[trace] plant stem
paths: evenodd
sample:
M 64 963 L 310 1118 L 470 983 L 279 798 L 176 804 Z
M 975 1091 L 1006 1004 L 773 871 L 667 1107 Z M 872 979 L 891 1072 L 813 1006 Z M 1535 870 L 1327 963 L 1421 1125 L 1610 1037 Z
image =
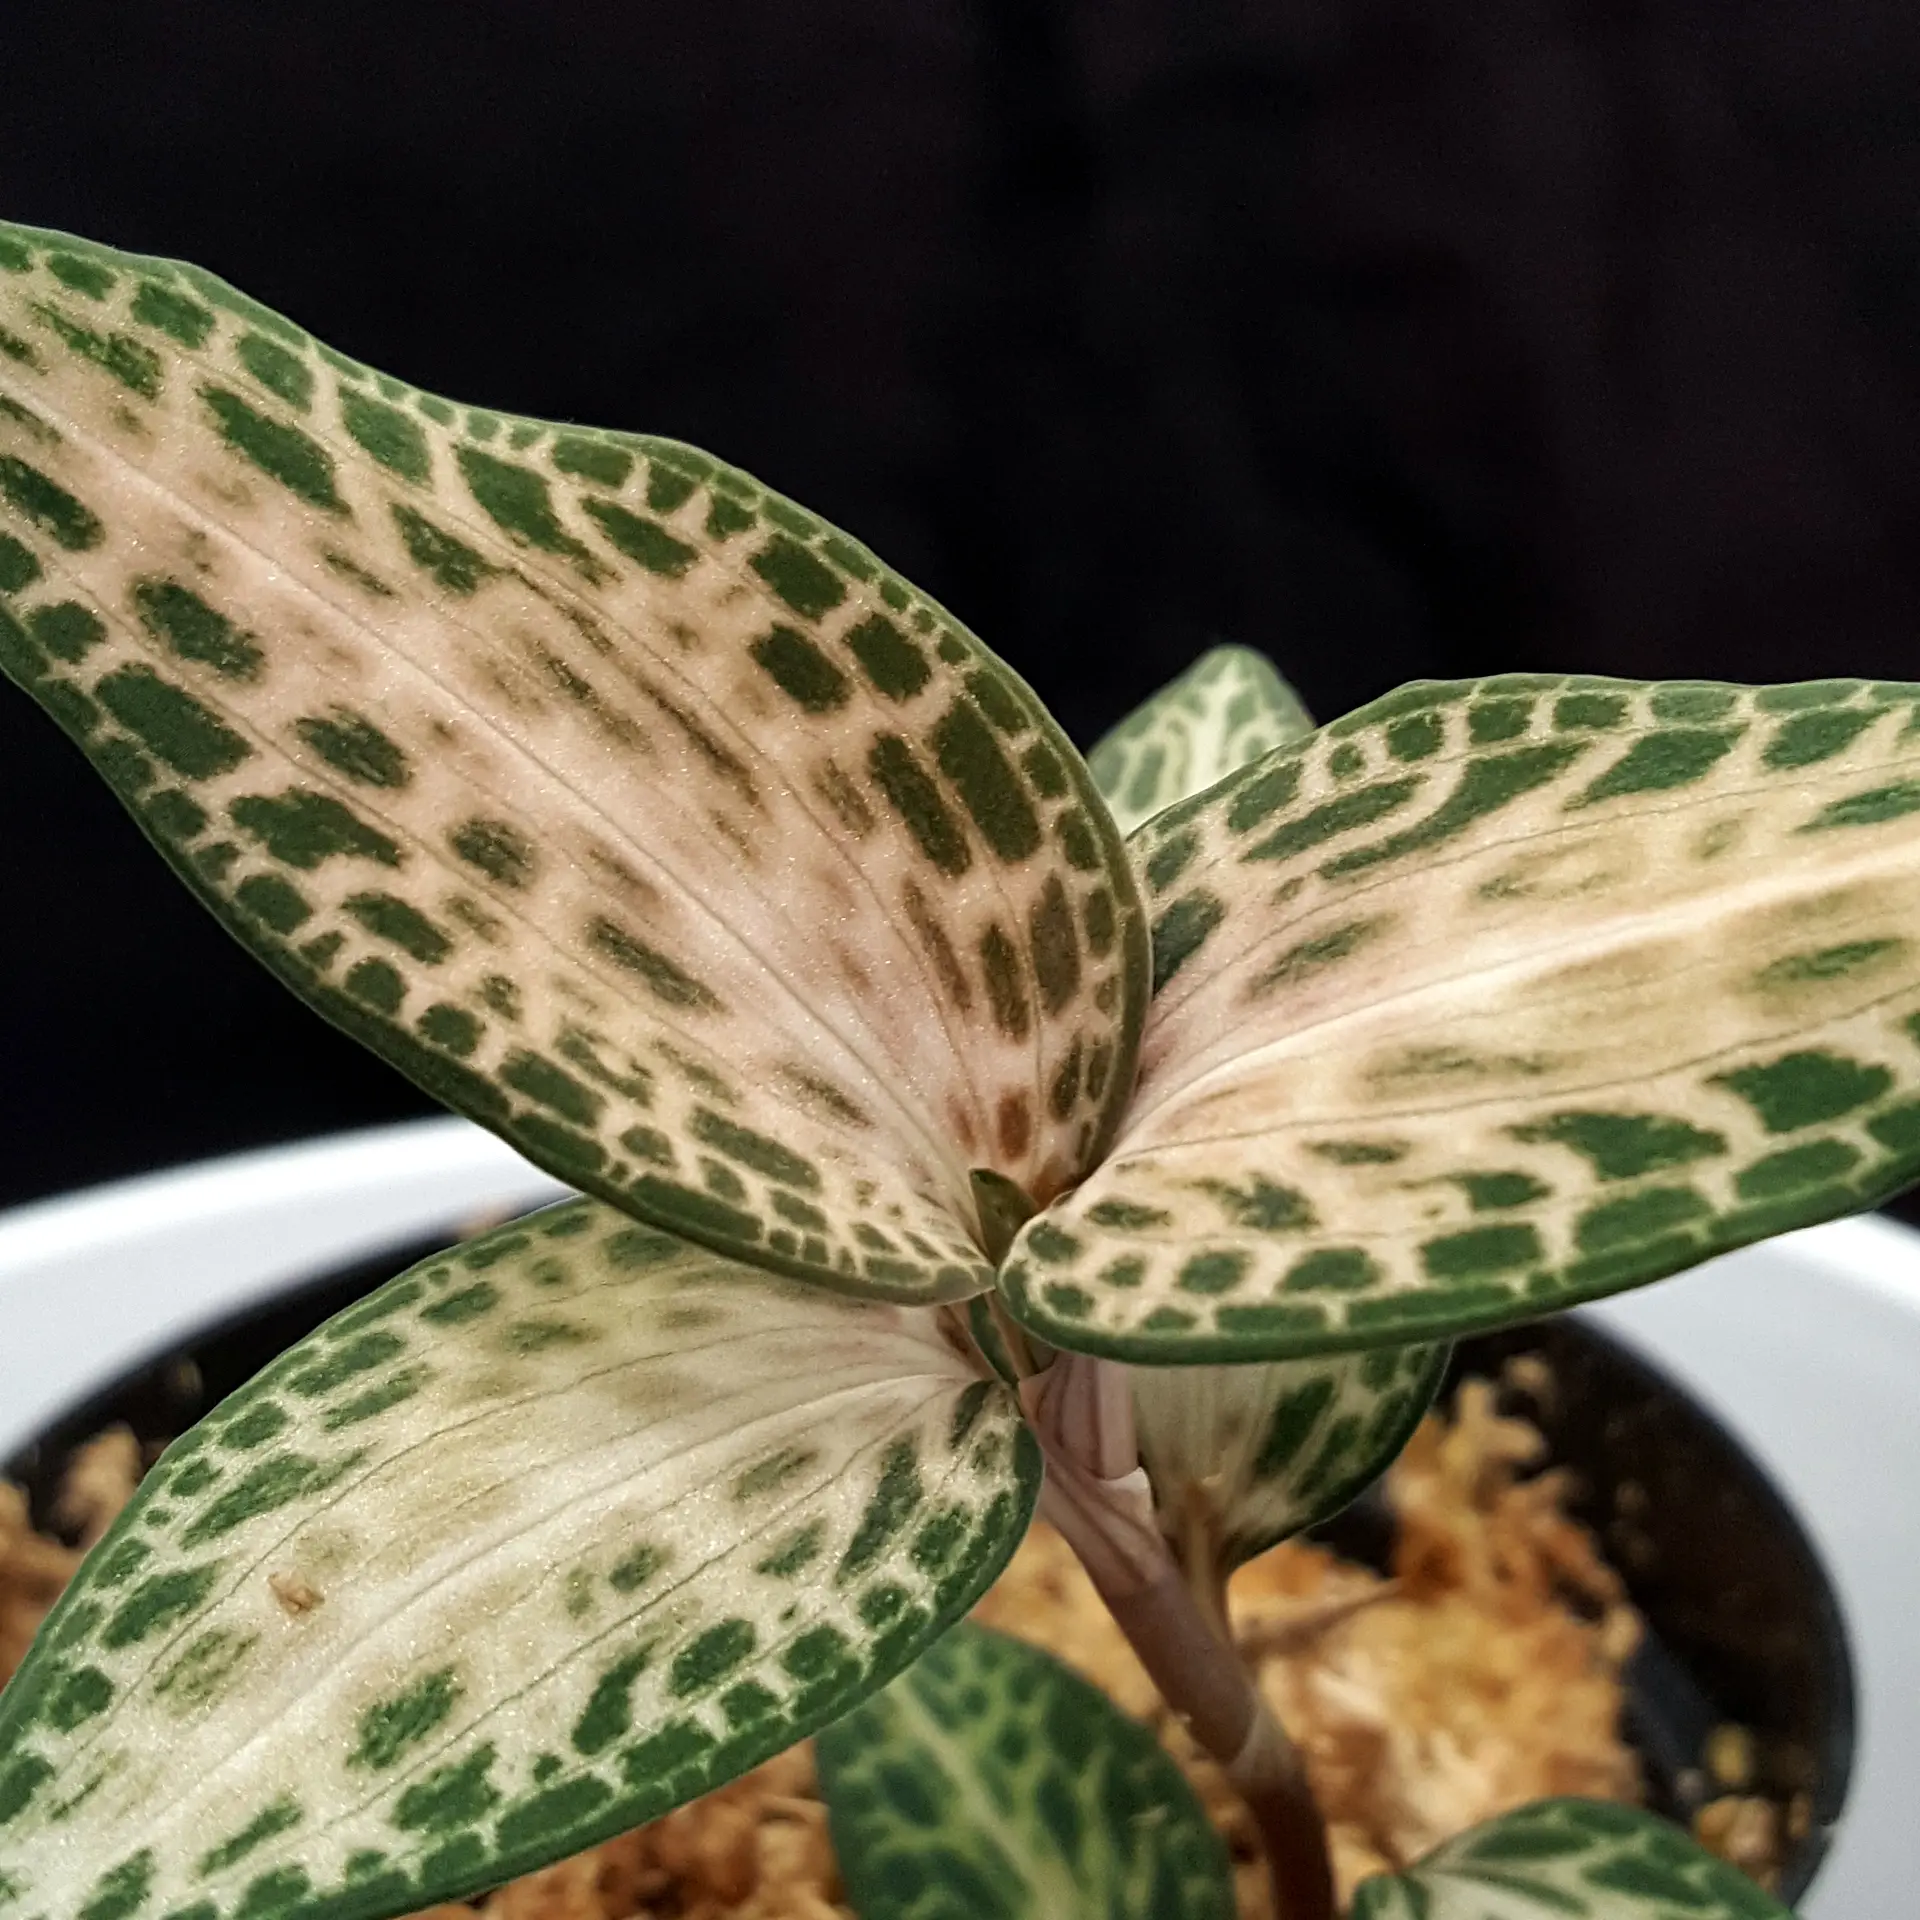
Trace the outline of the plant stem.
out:
M 1041 1511 L 1068 1541 L 1166 1702 L 1205 1750 L 1220 1762 L 1248 1808 L 1271 1872 L 1277 1920 L 1335 1920 L 1334 1888 L 1326 1831 L 1300 1756 L 1229 1641 L 1210 1625 L 1158 1528 L 1143 1471 L 1112 1472 L 1122 1461 L 1137 1462 L 1123 1368 L 1082 1355 L 1061 1353 L 1047 1373 L 1022 1382 L 1022 1399 L 1048 1461 Z
M 1298 1752 L 1239 1659 L 1211 1630 L 1170 1557 L 1162 1574 L 1150 1586 L 1128 1593 L 1103 1592 L 1103 1598 L 1161 1693 L 1202 1747 L 1218 1760 L 1246 1804 L 1267 1858 L 1279 1920 L 1334 1920 L 1333 1878 L 1325 1828 Z

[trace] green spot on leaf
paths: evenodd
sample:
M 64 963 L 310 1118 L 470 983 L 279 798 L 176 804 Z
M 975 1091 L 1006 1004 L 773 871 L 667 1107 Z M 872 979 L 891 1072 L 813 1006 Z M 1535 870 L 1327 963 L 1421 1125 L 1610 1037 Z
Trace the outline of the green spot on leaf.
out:
M 392 1016 L 398 1013 L 406 998 L 406 984 L 402 975 L 385 960 L 365 959 L 355 964 L 348 972 L 343 983 L 345 990 L 354 1000 L 380 1014 Z
M 382 466 L 410 481 L 422 484 L 431 478 L 432 465 L 427 440 L 421 428 L 409 415 L 351 388 L 341 388 L 341 419 L 351 437 Z
M 1725 1136 L 1668 1116 L 1594 1111 L 1566 1111 L 1544 1121 L 1508 1129 L 1512 1137 L 1524 1143 L 1551 1143 L 1565 1146 L 1587 1158 L 1600 1178 L 1610 1180 L 1631 1178 L 1720 1155 L 1728 1148 Z
M 1338 877 L 1427 850 L 1456 838 L 1480 820 L 1553 781 L 1589 749 L 1585 740 L 1557 740 L 1484 755 L 1469 762 L 1449 796 L 1418 825 L 1331 859 L 1323 870 L 1330 877 Z
M 494 881 L 515 891 L 524 888 L 534 873 L 536 858 L 534 846 L 523 833 L 507 822 L 476 817 L 464 822 L 449 835 L 449 844 L 458 857 Z
M 583 503 L 586 512 L 597 522 L 611 544 L 650 573 L 669 579 L 679 579 L 698 556 L 696 549 L 675 537 L 657 523 L 611 502 L 588 497 Z
M 1861 1161 L 1861 1151 L 1846 1142 L 1832 1139 L 1812 1142 L 1764 1157 L 1741 1171 L 1736 1180 L 1736 1191 L 1744 1201 L 1766 1201 L 1814 1188 L 1849 1175 Z
M 400 1693 L 365 1709 L 358 1722 L 356 1746 L 347 1757 L 347 1765 L 377 1772 L 387 1770 L 449 1719 L 464 1692 L 453 1667 L 446 1667 L 427 1674 Z
M 69 552 L 88 551 L 104 539 L 105 527 L 95 514 L 39 470 L 12 456 L 0 456 L 0 497 Z
M 666 1552 L 655 1545 L 643 1543 L 626 1553 L 608 1573 L 608 1583 L 618 1592 L 625 1594 L 637 1591 L 668 1563 Z
M 877 788 L 933 866 L 948 877 L 958 877 L 971 865 L 971 853 L 963 830 L 947 806 L 938 786 L 918 761 L 907 742 L 895 735 L 880 735 L 869 749 L 868 770 Z
M 759 1641 L 754 1625 L 743 1619 L 731 1619 L 702 1632 L 676 1655 L 669 1670 L 668 1687 L 675 1698 L 684 1699 L 710 1691 L 752 1655 Z
M 282 1796 L 265 1807 L 237 1832 L 202 1855 L 196 1870 L 200 1877 L 226 1871 L 267 1841 L 298 1826 L 304 1816 L 300 1805 L 290 1797 Z
M 632 1685 L 650 1663 L 652 1649 L 643 1647 L 615 1662 L 602 1674 L 572 1732 L 572 1746 L 583 1755 L 596 1755 L 626 1736 L 632 1728 Z
M 159 356 L 141 341 L 121 333 L 101 334 L 71 321 L 55 307 L 37 306 L 34 314 L 56 334 L 71 351 L 92 362 L 145 401 L 158 399 L 162 385 L 162 364 Z
M 1710 1084 L 1724 1086 L 1749 1103 L 1769 1133 L 1784 1133 L 1838 1118 L 1878 1099 L 1892 1087 L 1892 1073 L 1878 1065 L 1866 1065 L 1825 1049 L 1791 1052 L 1768 1064 L 1712 1077 Z
M 588 552 L 564 529 L 554 510 L 548 483 L 541 474 L 465 444 L 456 448 L 456 460 L 476 502 L 506 533 L 536 549 L 575 558 L 591 572 L 604 571 Z
M 911 1440 L 899 1439 L 890 1444 L 883 1458 L 879 1483 L 835 1571 L 836 1581 L 844 1582 L 868 1570 L 925 1502 L 916 1447 Z
M 633 468 L 634 456 L 624 448 L 582 435 L 561 434 L 553 442 L 551 458 L 556 470 L 612 488 L 622 486 Z
M 1039 823 L 1024 787 L 978 707 L 962 699 L 951 706 L 932 731 L 932 742 L 939 766 L 958 794 L 987 844 L 1002 862 L 1014 863 L 1028 858 L 1041 845 Z
M 789 1187 L 810 1191 L 819 1189 L 822 1179 L 813 1163 L 769 1137 L 731 1121 L 705 1107 L 695 1107 L 689 1127 L 693 1137 L 761 1175 Z
M 845 636 L 845 642 L 876 689 L 894 701 L 904 701 L 921 692 L 932 672 L 917 644 L 884 616 L 875 614 L 856 624 Z
M 92 609 L 72 600 L 36 606 L 27 617 L 27 628 L 33 639 L 49 656 L 76 665 L 106 638 L 106 626 Z
M 1470 1209 L 1476 1213 L 1514 1208 L 1550 1197 L 1551 1188 L 1529 1175 L 1518 1171 L 1471 1173 L 1448 1176 L 1465 1193 Z
M 453 949 L 448 937 L 409 902 L 386 892 L 369 892 L 349 896 L 342 904 L 343 910 L 374 936 L 402 950 L 422 964 L 435 965 L 444 960 Z
M 305 716 L 294 722 L 298 737 L 337 771 L 359 784 L 385 789 L 399 789 L 409 785 L 411 773 L 406 753 L 386 733 L 364 716 L 344 707 L 333 707 L 325 715 Z
M 153 1575 L 138 1583 L 104 1624 L 100 1636 L 101 1644 L 110 1650 L 132 1645 L 171 1627 L 192 1614 L 203 1604 L 218 1578 L 219 1566 L 215 1562 Z
M 443 1834 L 476 1824 L 499 1804 L 502 1795 L 488 1778 L 497 1756 L 495 1747 L 489 1742 L 456 1762 L 441 1766 L 407 1787 L 396 1801 L 392 1822 L 404 1831 Z
M 1229 1292 L 1242 1282 L 1250 1262 L 1250 1256 L 1243 1250 L 1223 1250 L 1196 1253 L 1188 1257 L 1179 1270 L 1175 1284 L 1185 1292 L 1211 1296 Z
M 1653 1187 L 1610 1201 L 1583 1214 L 1576 1226 L 1576 1241 L 1583 1252 L 1596 1253 L 1659 1239 L 1669 1233 L 1695 1224 L 1710 1216 L 1712 1209 L 1703 1197 L 1689 1188 Z
M 278 796 L 246 795 L 233 802 L 228 811 L 235 824 L 263 843 L 270 855 L 288 865 L 309 872 L 335 856 L 368 859 L 393 868 L 401 864 L 400 846 L 330 795 L 294 786 Z
M 488 579 L 501 571 L 465 542 L 435 525 L 409 506 L 397 502 L 390 509 L 409 556 L 441 589 L 460 597 L 470 596 Z
M 1199 1186 L 1215 1200 L 1225 1217 L 1233 1224 L 1259 1232 L 1278 1232 L 1308 1228 L 1315 1224 L 1315 1214 L 1305 1194 L 1277 1184 L 1261 1174 L 1250 1175 L 1243 1187 L 1228 1182 L 1204 1181 Z
M 1537 1231 L 1527 1223 L 1469 1229 L 1429 1241 L 1420 1246 L 1422 1265 L 1430 1278 L 1443 1281 L 1469 1280 L 1533 1265 L 1543 1257 Z
M 327 449 L 299 428 L 260 413 L 235 392 L 206 384 L 199 391 L 227 445 L 236 453 L 310 505 L 338 516 L 348 512 L 335 487 L 335 462 Z
M 1831 802 L 1798 831 L 1811 832 L 1879 824 L 1920 811 L 1920 780 L 1889 783 Z
M 815 620 L 837 606 L 845 597 L 846 587 L 836 573 L 812 553 L 783 534 L 776 534 L 770 544 L 752 557 L 750 565 L 787 605 L 804 617 Z
M 1225 917 L 1226 908 L 1217 895 L 1198 891 L 1178 898 L 1154 921 L 1152 929 L 1152 992 L 1157 995 L 1187 962 L 1196 955 Z
M 595 919 L 587 928 L 587 940 L 596 951 L 639 979 L 664 1003 L 675 1008 L 713 1012 L 720 1011 L 720 1003 L 707 987 L 685 972 L 677 963 L 609 920 Z
M 253 747 L 200 700 L 145 666 L 127 666 L 104 677 L 93 690 L 100 703 L 164 763 L 188 779 L 208 779 L 233 771 L 253 754 Z
M 11 536 L 0 534 L 0 593 L 16 593 L 31 585 L 41 577 L 42 570 L 39 560 L 29 549 Z
M 318 1461 L 298 1453 L 284 1453 L 261 1460 L 244 1475 L 205 1505 L 182 1532 L 181 1539 L 190 1546 L 214 1539 L 266 1513 L 277 1510 L 299 1498 L 327 1476 Z
M 278 341 L 258 332 L 247 332 L 234 345 L 235 356 L 250 375 L 270 392 L 304 412 L 311 408 L 314 380 L 312 367 L 305 358 Z
M 155 328 L 190 350 L 196 350 L 204 344 L 214 325 L 214 314 L 188 296 L 146 280 L 140 284 L 130 309 L 135 321 Z
M 1281 1283 L 1282 1289 L 1289 1293 L 1312 1292 L 1357 1292 L 1373 1286 L 1381 1277 L 1377 1262 L 1363 1250 L 1355 1248 L 1323 1248 L 1304 1255 L 1289 1268 Z
M 155 1872 L 154 1856 L 150 1849 L 143 1849 L 101 1876 L 80 1910 L 79 1920 L 129 1920 L 147 1901 Z
M 771 679 L 803 710 L 816 715 L 831 712 L 845 705 L 849 697 L 849 683 L 845 674 L 808 638 L 791 627 L 777 625 L 751 645 L 752 655 Z
M 1762 759 L 1770 769 L 1789 771 L 1820 763 L 1846 750 L 1881 714 L 1874 708 L 1841 710 L 1828 709 L 1794 714 L 1779 727 L 1768 743 Z
M 134 605 L 144 625 L 180 657 L 207 665 L 223 677 L 242 681 L 256 678 L 265 657 L 253 637 L 242 632 L 189 590 L 169 581 L 143 581 L 133 588 Z M 76 659 L 102 636 L 101 622 L 85 608 L 46 609 L 80 614 L 85 625 L 71 638 L 44 632 L 37 618 L 33 624 L 34 636 L 61 658 Z

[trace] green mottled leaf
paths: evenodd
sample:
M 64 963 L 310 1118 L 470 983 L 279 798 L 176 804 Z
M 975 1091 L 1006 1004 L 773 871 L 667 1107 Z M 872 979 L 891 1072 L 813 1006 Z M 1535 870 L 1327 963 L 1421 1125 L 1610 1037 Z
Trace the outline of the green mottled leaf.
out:
M 1434 1398 L 1448 1362 L 1447 1346 L 1415 1345 L 1273 1363 L 1195 1368 L 1146 1366 L 1130 1375 L 1142 1459 L 1153 1487 L 1156 1517 L 1182 1567 L 1221 1580 L 1235 1568 L 1288 1537 L 1340 1511 L 1396 1459 Z
M 1163 809 L 1216 783 L 1240 766 L 1311 732 L 1312 722 L 1298 698 L 1263 655 L 1250 649 L 1229 645 L 1214 648 L 1111 730 L 1089 754 L 1089 766 L 1122 830 L 1129 832 Z
M 1229 1857 L 1185 1779 L 1151 1734 L 1048 1654 L 969 1623 L 948 1634 L 892 1685 L 820 1735 L 817 1748 L 832 1834 L 851 1902 L 863 1920 L 1229 1920 L 1236 1908 Z
M 1235 1566 L 1344 1507 L 1396 1457 L 1435 1393 L 1446 1364 L 1446 1347 L 1422 1346 L 1269 1363 L 1135 1369 L 1130 1376 L 1141 1457 L 1152 1481 L 1156 1516 L 1177 1558 L 1202 1589 L 1217 1594 Z M 1194 796 L 1265 753 L 1312 730 L 1305 710 L 1263 657 L 1242 647 L 1217 648 L 1116 727 L 1088 760 L 1104 796 L 1125 827 Z M 988 1318 L 976 1301 L 975 1320 Z
M 1087 1182 L 1024 1227 L 1002 1275 L 1013 1310 L 1054 1344 L 1142 1360 L 1189 1362 L 1345 1349 L 1516 1321 L 1664 1275 L 1731 1247 L 1875 1203 L 1920 1171 L 1920 686 L 1837 682 L 1767 689 L 1512 676 L 1406 687 L 1155 818 L 1129 845 L 1151 892 L 1157 981 L 1136 1093 L 1113 1153 Z
M 1405 1874 L 1364 1880 L 1356 1892 L 1350 1920 L 1789 1920 L 1789 1912 L 1738 1871 L 1698 1847 L 1670 1823 L 1642 1811 L 1605 1802 L 1562 1799 L 1536 1802 L 1479 1826 L 1436 1849 Z
M 83 1565 L 0 1704 L 0 1915 L 54 1917 L 373 1920 L 495 1883 L 658 1814 L 777 1752 L 894 1676 L 974 1601 L 1021 1538 L 1038 1491 L 1039 1457 L 1010 1392 L 961 1360 L 932 1311 L 857 1301 L 725 1260 L 578 1199 L 465 1244 L 404 1274 L 291 1350 L 165 1454 L 123 1517 Z
M 0 663 L 69 729 L 189 884 L 296 991 L 420 1082 L 565 1180 L 704 1245 L 850 1291 L 904 1300 L 957 1298 L 989 1285 L 968 1174 L 983 1167 L 1044 1203 L 1080 1177 L 1106 1147 L 1129 1087 L 1145 996 L 1145 926 L 1120 843 L 1080 761 L 1027 688 L 948 615 L 853 542 L 745 476 L 685 446 L 464 410 L 354 364 L 199 270 L 10 226 L 0 230 Z

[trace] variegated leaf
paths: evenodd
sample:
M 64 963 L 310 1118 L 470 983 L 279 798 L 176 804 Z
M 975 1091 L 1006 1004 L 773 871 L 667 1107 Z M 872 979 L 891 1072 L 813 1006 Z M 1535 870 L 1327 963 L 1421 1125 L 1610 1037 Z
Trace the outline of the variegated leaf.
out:
M 1610 1803 L 1565 1799 L 1537 1802 L 1492 1820 L 1441 1846 L 1403 1875 L 1364 1880 L 1356 1891 L 1350 1920 L 1790 1920 L 1789 1911 L 1734 1868 L 1697 1847 L 1670 1823 L 1637 1809 Z
M 1236 1566 L 1346 1505 L 1396 1457 L 1436 1391 L 1446 1365 L 1447 1347 L 1419 1346 L 1280 1362 L 1132 1369 L 1131 1386 L 1141 1458 L 1153 1485 L 1156 1517 L 1183 1569 L 1221 1604 L 1224 1579 Z M 1126 828 L 1196 794 L 1281 744 L 1304 737 L 1313 727 L 1304 707 L 1263 657 L 1242 647 L 1217 648 L 1117 726 L 1088 759 L 1105 799 Z
M 1233 1920 L 1236 1894 L 1228 1855 L 1186 1780 L 1152 1735 L 1045 1652 L 967 1624 L 945 1637 L 897 1681 L 820 1735 L 817 1748 L 835 1847 L 852 1904 L 863 1920 L 1192 1920 Z
M 0 1915 L 44 1919 L 375 1919 L 500 1881 L 664 1811 L 779 1750 L 889 1680 L 972 1603 L 1021 1538 L 1038 1491 L 1039 1457 L 1010 1393 L 962 1355 L 933 1311 L 860 1302 L 723 1259 L 578 1199 L 460 1246 L 395 1280 L 300 1343 L 169 1450 L 71 1585 L 0 1702 Z
M 1130 1082 L 1145 994 L 1145 926 L 1119 841 L 1080 761 L 1026 687 L 946 613 L 849 540 L 741 474 L 678 444 L 460 409 L 344 359 L 205 273 L 29 230 L 0 227 L 0 662 L 68 728 L 189 883 L 295 990 L 442 1098 L 571 1183 L 718 1250 L 855 1291 L 908 1300 L 956 1298 L 988 1284 L 967 1174 L 988 1167 L 1044 1202 L 1082 1174 L 1109 1142 Z
M 1002 1276 L 1015 1311 L 1054 1344 L 1125 1357 L 1183 1361 L 1333 1350 L 1513 1322 L 1666 1274 L 1733 1246 L 1871 1204 L 1914 1179 L 1920 1157 L 1920 687 L 1839 681 L 1762 689 L 1518 676 L 1406 687 L 1153 820 L 1132 845 L 1153 898 L 1157 982 L 1135 1098 L 1113 1153 L 1086 1183 L 1024 1228 Z
M 1177 1559 L 1187 1571 L 1216 1583 L 1244 1562 L 1345 1507 L 1399 1455 L 1432 1401 L 1447 1367 L 1449 1347 L 1421 1344 L 1287 1361 L 1201 1368 L 1141 1367 L 1130 1372 L 1141 1454 L 1152 1485 L 1156 1517 Z
M 1242 646 L 1215 647 L 1106 734 L 1088 757 L 1093 775 L 1123 831 L 1130 832 L 1163 809 L 1216 783 L 1241 766 L 1312 731 L 1312 722 L 1297 696 L 1263 655 Z

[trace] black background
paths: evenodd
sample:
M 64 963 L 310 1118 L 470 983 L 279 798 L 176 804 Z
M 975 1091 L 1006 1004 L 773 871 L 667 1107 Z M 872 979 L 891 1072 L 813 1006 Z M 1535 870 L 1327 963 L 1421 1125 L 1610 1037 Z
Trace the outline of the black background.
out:
M 739 5 L 219 0 L 0 2 L 0 215 L 207 265 L 359 358 L 471 403 L 672 435 L 708 446 L 857 533 L 953 608 L 1030 679 L 1084 744 L 1215 636 L 1271 652 L 1325 718 L 1413 676 L 1553 668 L 1647 676 L 1920 678 L 1920 28 L 1910 0 L 1567 4 L 1565 0 L 808 0 Z M 75 754 L 26 700 L 0 687 L 0 1204 L 215 1151 L 426 1110 L 408 1085 L 293 1003 L 186 898 Z

